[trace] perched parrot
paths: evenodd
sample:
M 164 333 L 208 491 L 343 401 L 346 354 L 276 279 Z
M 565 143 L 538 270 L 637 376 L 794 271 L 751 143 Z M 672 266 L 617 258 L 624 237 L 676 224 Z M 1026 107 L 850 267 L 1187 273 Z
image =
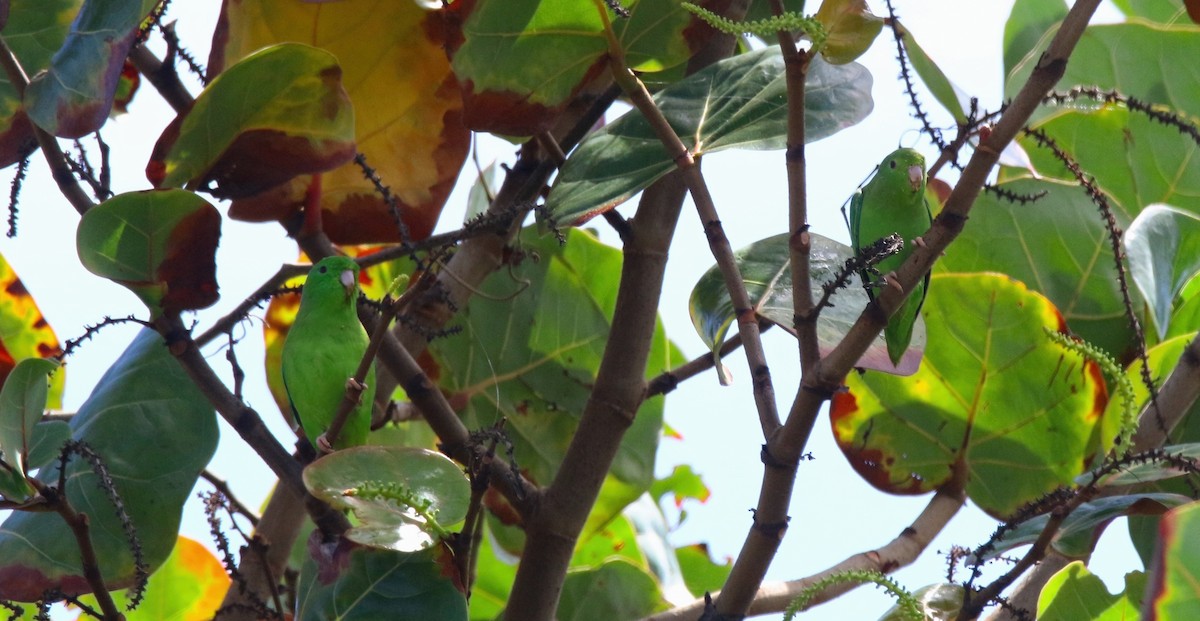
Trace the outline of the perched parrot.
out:
M 285 341 L 282 353 L 282 375 L 290 403 L 297 420 L 313 446 L 323 452 L 364 444 L 369 432 L 375 385 L 375 369 L 371 367 L 365 379 L 366 386 L 359 403 L 349 415 L 332 448 L 324 436 L 331 423 L 368 345 L 368 336 L 358 318 L 356 310 L 359 268 L 351 258 L 335 256 L 323 259 L 312 267 L 305 283 L 298 313 Z
M 901 148 L 888 155 L 882 162 L 873 178 L 851 198 L 849 222 L 852 246 L 857 254 L 881 238 L 896 233 L 904 239 L 904 245 L 900 252 L 883 260 L 875 266 L 889 286 L 897 286 L 893 272 L 906 261 L 913 249 L 913 244 L 924 245 L 919 236 L 929 230 L 932 220 L 930 210 L 925 198 L 926 181 L 924 156 L 911 149 Z M 893 364 L 898 364 L 911 341 L 913 328 L 923 303 L 929 282 L 927 273 L 924 280 L 918 283 L 904 303 L 891 317 L 884 331 L 889 356 Z M 862 274 L 864 283 L 870 282 L 869 274 Z M 872 289 L 867 287 L 868 294 L 873 298 Z

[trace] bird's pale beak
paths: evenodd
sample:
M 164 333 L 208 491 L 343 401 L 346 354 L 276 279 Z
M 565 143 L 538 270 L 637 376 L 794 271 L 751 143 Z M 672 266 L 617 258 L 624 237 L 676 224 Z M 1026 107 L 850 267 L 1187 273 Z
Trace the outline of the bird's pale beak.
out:
M 908 168 L 908 177 L 913 191 L 919 191 L 924 180 L 924 171 L 922 167 L 917 165 L 913 165 Z
M 344 270 L 339 276 L 339 280 L 346 292 L 347 298 L 351 297 L 354 293 L 357 284 L 354 272 L 351 270 Z

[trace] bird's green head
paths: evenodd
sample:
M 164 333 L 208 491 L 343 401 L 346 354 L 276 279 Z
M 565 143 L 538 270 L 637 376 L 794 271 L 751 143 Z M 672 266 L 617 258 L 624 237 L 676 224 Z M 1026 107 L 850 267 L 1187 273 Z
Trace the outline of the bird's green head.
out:
M 881 164 L 879 174 L 896 191 L 920 194 L 924 193 L 926 184 L 925 161 L 923 155 L 913 149 L 901 148 L 888 155 Z
M 309 300 L 325 300 L 329 301 L 340 300 L 354 300 L 357 296 L 359 267 L 355 261 L 347 257 L 341 256 L 333 256 L 323 259 L 313 266 L 305 283 L 302 296 L 302 302 Z

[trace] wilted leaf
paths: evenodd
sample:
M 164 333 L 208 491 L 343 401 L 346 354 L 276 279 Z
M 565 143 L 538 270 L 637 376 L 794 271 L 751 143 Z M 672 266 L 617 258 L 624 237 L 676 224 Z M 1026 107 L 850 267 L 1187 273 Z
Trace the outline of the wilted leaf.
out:
M 84 0 L 33 0 L 13 3 L 3 31 L 4 39 L 29 76 L 49 67 L 53 55 L 63 43 L 73 19 Z M 20 97 L 8 79 L 6 72 L 0 72 L 0 167 L 6 167 L 21 160 L 36 148 L 32 125 Z
M 869 48 L 880 32 L 885 21 L 872 13 L 864 0 L 824 0 L 814 17 L 825 28 L 827 36 L 821 55 L 832 64 L 844 64 L 855 60 Z
M 847 377 L 848 392 L 835 394 L 830 415 L 836 441 L 855 470 L 875 487 L 893 494 L 925 494 L 950 480 L 956 471 L 964 473 L 967 496 L 988 513 L 1002 517 L 1078 475 L 1096 451 L 1094 429 L 1100 424 L 1107 398 L 1103 377 L 1095 364 L 1049 340 L 1044 330 L 1064 331 L 1063 318 L 1047 299 L 1026 289 L 1025 285 L 996 274 L 950 274 L 934 276 L 924 308 L 928 338 L 922 368 L 911 377 L 856 372 Z
M 66 138 L 79 138 L 96 131 L 105 123 L 113 107 L 114 97 L 126 59 L 135 40 L 138 26 L 160 0 L 86 0 L 71 26 L 70 31 L 60 50 L 55 53 L 47 72 L 33 76 L 25 93 L 25 103 L 31 120 L 51 134 Z
M 200 473 L 215 451 L 218 435 L 216 417 L 207 400 L 168 351 L 159 334 L 145 329 L 110 368 L 70 422 L 73 438 L 86 443 L 103 461 L 135 529 L 145 560 L 151 572 L 164 562 L 175 545 L 183 507 Z M 79 548 L 64 520 L 48 520 L 43 513 L 16 512 L 0 524 L 0 598 L 35 602 L 51 587 L 72 595 L 91 591 L 81 572 Z M 104 579 L 112 589 L 130 586 L 134 576 L 132 552 L 119 520 L 91 465 L 76 455 L 67 466 L 65 495 L 72 506 L 89 514 L 92 538 Z M 37 477 L 46 484 L 57 484 L 59 471 L 55 468 L 42 470 Z
M 787 105 L 783 61 L 776 46 L 725 59 L 656 94 L 655 102 L 684 144 L 696 155 L 733 148 L 778 149 L 786 147 Z M 673 161 L 642 115 L 635 110 L 591 135 L 572 153 L 560 172 L 546 205 L 552 217 L 561 224 L 577 225 L 624 202 L 676 167 Z M 831 135 L 862 120 L 872 110 L 871 76 L 861 64 L 833 65 L 814 59 L 807 76 L 805 105 L 806 139 L 809 143 Z
M 219 297 L 215 273 L 215 254 L 220 235 L 221 215 L 210 203 L 190 191 L 172 190 L 131 192 L 116 196 L 89 210 L 79 222 L 76 241 L 81 263 L 92 273 L 123 285 L 136 294 L 155 315 L 204 308 L 214 303 Z
M 293 0 L 246 0 L 223 3 L 223 20 L 230 28 L 215 32 L 209 70 L 218 71 L 262 47 L 284 42 L 297 42 L 324 49 L 339 59 L 343 73 L 342 81 L 354 107 L 354 138 L 357 148 L 397 199 L 397 208 L 414 241 L 429 236 L 456 179 L 469 148 L 470 133 L 462 124 L 462 101 L 445 53 L 446 26 L 442 11 L 428 11 L 412 1 L 366 0 L 355 2 L 297 2 Z M 352 162 L 322 174 L 317 188 L 307 176 L 251 197 L 235 200 L 230 211 L 231 218 L 254 221 L 287 221 L 295 216 L 311 190 L 319 190 L 324 230 L 336 244 L 349 244 L 399 241 L 400 235 L 395 216 L 359 167 Z
M 146 175 L 156 187 L 186 187 L 206 190 L 221 198 L 245 198 L 291 180 L 296 176 L 330 170 L 349 161 L 354 155 L 354 112 L 342 84 L 342 69 L 331 53 L 301 44 L 285 43 L 260 50 L 227 69 L 206 87 L 190 110 L 170 125 L 154 148 Z
M 758 241 L 738 251 L 735 256 L 751 301 L 759 315 L 794 335 L 794 312 L 788 235 L 784 233 Z M 715 265 L 701 277 L 691 294 L 689 308 L 693 323 L 705 344 L 713 351 L 717 351 L 732 326 L 736 314 L 719 269 Z M 823 309 L 816 324 L 821 353 L 828 353 L 843 339 L 869 302 L 859 275 L 851 274 L 847 285 L 832 297 L 833 306 Z M 919 318 L 915 324 L 912 342 L 898 366 L 891 364 L 884 336 L 880 334 L 856 364 L 860 367 L 901 375 L 912 375 L 919 367 L 926 340 L 924 320 Z M 832 282 L 839 271 L 854 254 L 850 247 L 820 235 L 811 233 L 810 277 L 816 291 L 823 284 Z
M 311 464 L 304 470 L 304 483 L 311 493 L 336 507 L 351 509 L 360 522 L 346 534 L 348 538 L 360 544 L 404 552 L 414 552 L 434 545 L 439 539 L 426 516 L 431 516 L 442 529 L 461 521 L 465 517 L 470 496 L 470 487 L 462 470 L 444 455 L 430 450 L 405 447 L 361 446 L 335 452 Z M 402 488 L 406 502 L 346 493 L 368 484 L 394 484 Z
M 47 358 L 58 356 L 62 351 L 56 336 L 28 291 L 4 258 L 0 255 L 0 309 L 0 385 L 4 382 L 17 362 L 30 357 Z M 48 408 L 60 408 L 64 382 L 65 370 L 61 369 L 51 376 L 47 402 Z

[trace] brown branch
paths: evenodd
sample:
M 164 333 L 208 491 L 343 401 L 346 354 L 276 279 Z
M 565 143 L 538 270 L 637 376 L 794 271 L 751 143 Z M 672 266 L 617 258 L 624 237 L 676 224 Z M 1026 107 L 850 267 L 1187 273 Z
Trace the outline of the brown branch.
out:
M 149 50 L 143 45 L 138 45 L 130 52 L 129 59 L 140 73 L 144 75 L 176 113 L 180 115 L 184 114 L 190 110 L 194 102 L 194 98 L 182 83 L 174 67 L 161 61 Z
M 714 367 L 716 363 L 711 352 L 707 352 L 681 365 L 663 373 L 648 381 L 646 392 L 646 399 L 668 393 L 676 389 L 680 383 Z M 741 347 L 741 335 L 737 334 L 726 340 L 718 350 L 719 357 L 724 358 Z M 760 333 L 768 330 L 774 325 L 760 318 Z
M 961 490 L 950 486 L 935 493 L 926 507 L 914 521 L 890 542 L 874 550 L 858 553 L 814 575 L 791 581 L 762 585 L 756 592 L 748 609 L 748 616 L 782 612 L 794 599 L 813 585 L 834 574 L 852 570 L 871 570 L 887 574 L 907 566 L 916 560 L 963 506 L 966 497 Z M 704 608 L 704 600 L 698 600 L 687 605 L 648 617 L 643 621 L 681 621 L 695 619 Z M 858 587 L 862 583 L 838 583 L 813 596 L 806 610 L 835 598 Z
M 254 603 L 263 601 L 274 593 L 274 576 L 282 575 L 287 565 L 292 547 L 301 530 L 305 517 L 303 497 L 299 496 L 289 486 L 276 486 L 252 535 L 266 546 L 265 554 L 243 554 L 237 569 L 243 577 L 244 588 L 229 588 L 220 609 L 227 611 L 218 616 L 223 621 L 255 621 L 259 618 Z
M 55 138 L 29 120 L 36 140 L 44 154 L 54 179 L 64 197 L 68 200 L 81 216 L 94 205 L 70 170 L 67 158 Z M 19 98 L 23 99 L 29 80 L 19 61 L 9 47 L 5 38 L 0 35 L 0 63 Z

